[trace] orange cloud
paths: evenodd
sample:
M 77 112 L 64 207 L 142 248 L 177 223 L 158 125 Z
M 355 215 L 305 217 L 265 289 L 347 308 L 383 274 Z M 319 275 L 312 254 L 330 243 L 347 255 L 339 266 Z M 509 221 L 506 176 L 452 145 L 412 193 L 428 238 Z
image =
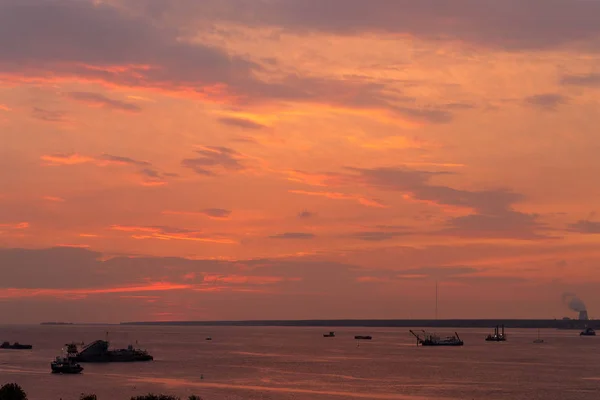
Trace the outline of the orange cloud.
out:
M 45 161 L 50 165 L 56 166 L 59 165 L 74 165 L 87 163 L 94 162 L 94 158 L 89 157 L 80 155 L 75 153 L 70 154 L 64 154 L 44 155 L 40 158 Z
M 197 231 L 184 229 L 165 227 L 128 226 L 114 225 L 110 227 L 113 230 L 128 232 L 138 232 L 149 233 L 144 235 L 135 234 L 130 236 L 134 239 L 142 240 L 147 239 L 170 240 L 176 240 L 193 241 L 214 243 L 221 244 L 237 244 L 237 242 L 227 238 L 212 237 L 201 232 Z
M 8 112 L 12 111 L 12 109 L 5 105 L 1 104 L 0 105 L 0 111 L 3 111 Z
M 255 276 L 231 275 L 205 274 L 203 278 L 203 282 L 214 283 L 245 284 L 262 285 L 266 285 L 278 283 L 286 281 L 297 281 L 301 279 L 297 278 L 287 278 L 279 276 Z
M 232 211 L 218 208 L 212 208 L 210 209 L 205 209 L 199 212 L 179 211 L 166 210 L 161 212 L 162 214 L 167 215 L 174 215 L 195 216 L 202 216 L 217 220 L 221 220 L 228 219 Z
M 5 229 L 19 230 L 28 229 L 30 226 L 31 225 L 27 222 L 20 222 L 22 223 L 10 224 L 0 224 L 0 229 L 4 228 Z
M 304 195 L 324 197 L 332 199 L 345 200 L 352 200 L 356 201 L 360 204 L 368 207 L 383 208 L 389 208 L 379 201 L 373 199 L 369 199 L 356 195 L 347 194 L 335 192 L 319 192 L 299 190 L 289 190 L 290 193 L 300 194 Z
M 66 200 L 60 197 L 50 196 L 43 196 L 42 199 L 53 202 L 63 202 Z
M 56 244 L 55 247 L 61 247 L 78 248 L 90 248 L 90 245 L 84 244 Z
M 182 284 L 177 284 L 166 282 L 158 282 L 145 285 L 129 286 L 106 288 L 67 289 L 47 289 L 43 288 L 33 289 L 18 289 L 14 288 L 0 289 L 0 297 L 5 299 L 14 298 L 41 297 L 55 297 L 59 298 L 84 297 L 92 295 L 114 294 L 123 293 L 150 292 L 155 292 L 181 290 L 191 289 L 192 285 Z

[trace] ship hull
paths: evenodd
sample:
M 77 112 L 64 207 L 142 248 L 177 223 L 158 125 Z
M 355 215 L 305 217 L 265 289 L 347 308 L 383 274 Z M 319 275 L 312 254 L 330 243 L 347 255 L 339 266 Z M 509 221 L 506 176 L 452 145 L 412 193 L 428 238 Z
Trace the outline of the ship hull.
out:
M 459 346 L 463 346 L 464 344 L 463 342 L 451 343 L 437 343 L 421 342 L 421 346 L 431 346 L 429 347 L 436 346 L 455 347 Z

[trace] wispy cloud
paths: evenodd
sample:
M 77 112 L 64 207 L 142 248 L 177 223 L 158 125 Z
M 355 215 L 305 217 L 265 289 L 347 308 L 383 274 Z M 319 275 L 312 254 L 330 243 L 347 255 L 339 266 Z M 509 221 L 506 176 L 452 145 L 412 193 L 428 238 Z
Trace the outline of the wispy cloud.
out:
M 381 208 L 388 208 L 381 201 L 374 199 L 368 199 L 364 197 L 358 195 L 348 194 L 336 192 L 320 192 L 300 190 L 289 190 L 290 193 L 312 196 L 324 197 L 326 198 L 340 200 L 353 200 L 364 206 L 368 207 Z
M 569 85 L 587 87 L 600 87 L 600 73 L 588 73 L 590 74 L 568 75 L 564 75 L 561 79 L 561 83 L 564 85 Z
M 99 167 L 116 166 L 134 167 L 138 168 L 137 175 L 141 178 L 139 184 L 146 186 L 162 186 L 168 183 L 167 179 L 175 174 L 162 173 L 153 167 L 152 163 L 146 161 L 133 159 L 133 158 L 108 154 L 104 154 L 97 156 L 86 156 L 75 153 L 56 153 L 54 154 L 41 156 L 41 159 L 46 162 L 46 166 L 59 166 L 83 164 L 92 164 Z
M 27 222 L 22 222 L 18 223 L 0 223 L 0 229 L 4 229 L 19 230 L 28 229 L 31 225 Z
M 415 232 L 405 231 L 365 231 L 361 232 L 356 232 L 348 235 L 348 237 L 364 241 L 372 241 L 374 242 L 391 240 L 398 237 L 410 235 Z
M 575 223 L 570 225 L 569 228 L 573 231 L 586 234 L 600 234 L 600 222 L 596 222 L 588 220 L 580 220 Z
M 104 108 L 136 113 L 141 111 L 141 108 L 135 104 L 109 98 L 102 94 L 89 92 L 69 92 L 64 95 L 70 99 L 90 105 Z
M 224 118 L 220 118 L 219 121 L 223 124 L 240 128 L 244 129 L 257 130 L 264 129 L 266 126 L 248 119 L 228 117 Z
M 193 211 L 177 211 L 167 210 L 162 212 L 162 214 L 170 215 L 174 215 L 203 216 L 219 220 L 228 219 L 232 212 L 233 211 L 225 209 L 217 208 L 210 208 L 195 212 Z
M 32 111 L 32 117 L 39 120 L 46 122 L 58 122 L 62 123 L 65 122 L 69 122 L 66 112 L 60 111 L 55 111 L 43 109 L 44 108 L 34 107 Z
M 303 211 L 297 214 L 298 218 L 304 219 L 313 218 L 316 214 L 307 210 L 303 210 Z
M 214 176 L 223 171 L 240 171 L 246 168 L 241 162 L 243 156 L 235 150 L 226 147 L 212 146 L 206 146 L 201 149 L 196 151 L 199 157 L 184 159 L 181 163 L 183 167 L 191 169 L 198 174 L 208 176 Z
M 554 93 L 547 93 L 531 96 L 526 98 L 525 101 L 527 104 L 546 110 L 555 110 L 560 105 L 568 103 L 568 98 L 560 94 Z
M 237 242 L 229 238 L 216 236 L 211 235 L 198 230 L 193 230 L 160 226 L 139 226 L 113 225 L 109 228 L 116 231 L 129 232 L 131 238 L 140 240 L 145 239 L 171 240 L 194 241 L 221 244 L 236 244 Z
M 54 202 L 64 202 L 65 200 L 66 199 L 56 196 L 44 196 L 41 198 L 47 201 Z
M 313 239 L 316 237 L 315 235 L 310 233 L 292 232 L 285 232 L 287 233 L 278 234 L 270 236 L 270 238 L 275 239 L 285 239 L 298 240 L 298 239 L 302 240 Z

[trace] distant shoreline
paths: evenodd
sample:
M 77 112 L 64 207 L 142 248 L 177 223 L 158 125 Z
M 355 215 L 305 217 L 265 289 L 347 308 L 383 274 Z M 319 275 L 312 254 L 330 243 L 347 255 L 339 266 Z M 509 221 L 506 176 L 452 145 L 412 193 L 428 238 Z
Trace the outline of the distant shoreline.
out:
M 344 320 L 251 320 L 229 321 L 153 321 L 123 322 L 119 325 L 136 326 L 236 326 L 259 327 L 391 327 L 427 327 L 460 328 L 486 328 L 504 324 L 506 328 L 544 328 L 567 329 L 582 329 L 588 326 L 595 328 L 600 326 L 600 320 L 564 320 L 508 319 L 458 319 L 436 320 L 373 320 L 348 319 Z

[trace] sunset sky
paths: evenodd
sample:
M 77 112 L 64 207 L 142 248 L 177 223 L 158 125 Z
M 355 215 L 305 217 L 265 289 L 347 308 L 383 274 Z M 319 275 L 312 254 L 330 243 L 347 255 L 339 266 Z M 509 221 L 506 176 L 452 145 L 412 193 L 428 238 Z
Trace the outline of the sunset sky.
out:
M 600 0 L 0 0 L 0 310 L 4 322 L 34 323 L 46 320 L 81 322 L 116 322 L 128 320 L 365 318 L 434 318 L 435 281 L 439 281 L 439 318 L 549 318 L 576 315 L 561 302 L 563 293 L 575 293 L 586 302 L 591 317 L 600 317 L 600 101 Z

